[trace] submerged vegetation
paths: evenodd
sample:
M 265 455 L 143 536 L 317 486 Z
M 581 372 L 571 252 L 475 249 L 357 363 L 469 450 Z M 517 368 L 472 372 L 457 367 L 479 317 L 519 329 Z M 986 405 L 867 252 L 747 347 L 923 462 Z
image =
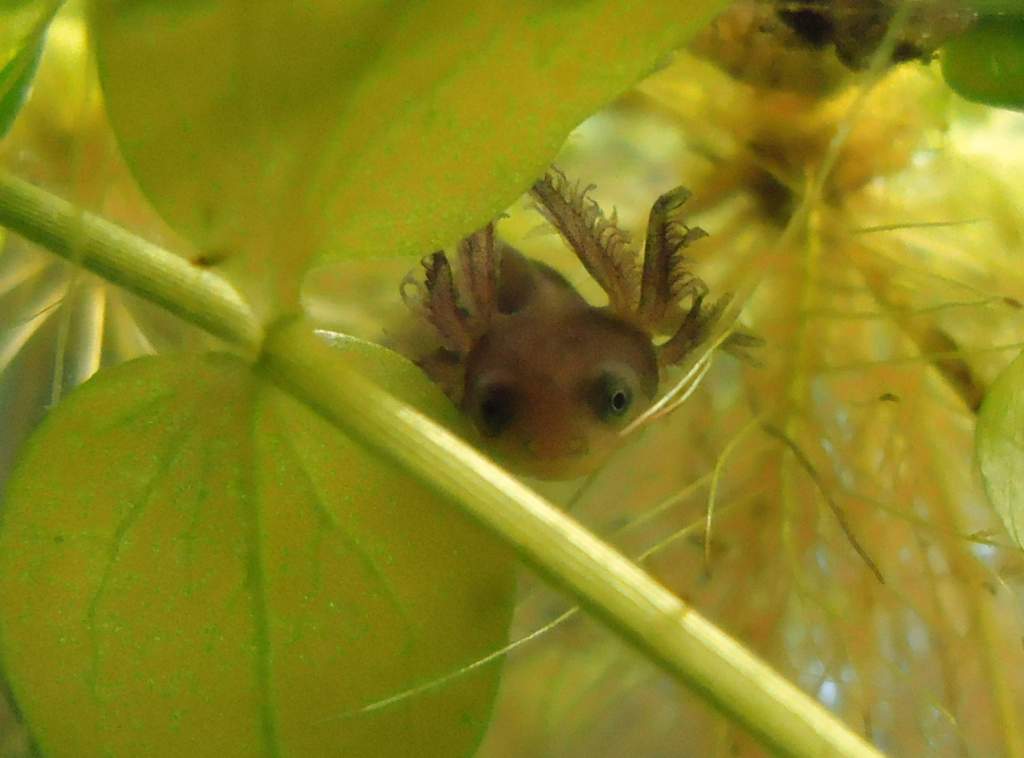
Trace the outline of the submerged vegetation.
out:
M 20 2 L 0 11 L 0 396 L 4 423 L 0 441 L 0 658 L 11 698 L 0 725 L 2 754 L 409 755 L 639 755 L 875 754 L 1024 756 L 1024 651 L 1021 647 L 1020 418 L 1024 232 L 1024 116 L 987 105 L 1021 107 L 1020 84 L 977 74 L 987 51 L 1012 72 L 1019 22 L 1000 4 L 870 2 L 870 26 L 845 3 L 738 2 L 708 25 L 725 3 L 582 3 L 510 15 L 500 4 L 444 2 L 395 11 L 384 4 L 311 2 L 301 14 L 258 3 L 240 17 L 230 4 Z M 707 347 L 667 373 L 671 411 L 627 436 L 596 473 L 565 482 L 517 482 L 456 438 L 487 445 L 420 370 L 387 348 L 421 346 L 422 330 L 401 303 L 398 286 L 420 258 L 488 224 L 517 249 L 552 266 L 596 306 L 605 297 L 525 193 L 552 161 L 586 186 L 628 239 L 643 240 L 652 201 L 678 185 L 690 189 L 684 220 L 709 232 L 686 256 L 712 293 L 734 293 L 727 324 L 764 341 L 746 362 Z

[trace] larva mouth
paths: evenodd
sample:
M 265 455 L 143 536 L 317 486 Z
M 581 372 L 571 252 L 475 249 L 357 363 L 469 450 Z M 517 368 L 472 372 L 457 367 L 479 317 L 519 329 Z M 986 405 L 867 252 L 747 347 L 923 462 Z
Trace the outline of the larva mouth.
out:
M 604 463 L 611 451 L 593 447 L 582 437 L 576 444 L 567 449 L 546 451 L 534 451 L 526 444 L 520 445 L 514 450 L 499 454 L 504 465 L 519 474 L 532 478 L 546 481 L 571 480 L 590 474 Z
M 529 456 L 537 460 L 543 461 L 547 460 L 554 461 L 577 458 L 587 455 L 590 451 L 590 446 L 586 438 L 581 435 L 573 438 L 565 445 L 552 445 L 532 440 L 525 442 L 523 446 Z

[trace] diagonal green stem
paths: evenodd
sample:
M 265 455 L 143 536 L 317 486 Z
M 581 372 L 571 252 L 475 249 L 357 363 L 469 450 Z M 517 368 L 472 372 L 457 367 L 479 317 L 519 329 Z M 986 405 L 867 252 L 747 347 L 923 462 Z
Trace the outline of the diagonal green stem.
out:
M 257 351 L 262 340 L 262 329 L 253 312 L 235 289 L 222 278 L 158 247 L 95 215 L 76 208 L 68 202 L 4 172 L 0 172 L 0 224 L 45 248 L 148 300 L 152 301 L 217 336 L 248 350 Z
M 288 319 L 272 327 L 262 348 L 262 363 L 273 379 L 345 432 L 458 503 L 465 511 L 518 550 L 525 561 L 576 597 L 582 604 L 677 679 L 699 691 L 704 698 L 780 753 L 799 756 L 877 756 L 881 755 L 820 705 L 618 552 L 459 439 L 353 370 L 300 319 Z M 260 342 L 260 327 L 238 294 L 216 275 L 201 270 L 105 221 L 77 211 L 63 201 L 11 177 L 0 175 L 0 222 L 58 254 L 71 259 L 235 343 L 254 349 Z
M 649 576 L 642 569 L 448 431 L 386 393 L 352 369 L 301 320 L 289 320 L 270 329 L 263 353 L 264 363 L 277 382 L 337 426 L 461 505 L 467 512 L 513 546 L 524 560 L 579 599 L 581 603 L 674 676 L 701 692 L 705 698 L 781 753 L 805 756 L 875 756 L 879 754 L 820 705 Z

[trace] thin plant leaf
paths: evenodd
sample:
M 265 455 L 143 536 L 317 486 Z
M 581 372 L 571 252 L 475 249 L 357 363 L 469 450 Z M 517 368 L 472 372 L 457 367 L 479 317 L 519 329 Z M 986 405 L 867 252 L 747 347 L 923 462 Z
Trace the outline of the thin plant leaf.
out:
M 1001 518 L 1011 538 L 1024 549 L 1024 354 L 1021 354 L 1003 371 L 990 388 L 980 409 L 975 435 L 978 463 L 989 500 Z
M 51 2 L 13 3 L 0 6 L 0 88 L 0 139 L 7 134 L 28 94 L 44 48 L 46 33 L 50 21 L 59 3 Z

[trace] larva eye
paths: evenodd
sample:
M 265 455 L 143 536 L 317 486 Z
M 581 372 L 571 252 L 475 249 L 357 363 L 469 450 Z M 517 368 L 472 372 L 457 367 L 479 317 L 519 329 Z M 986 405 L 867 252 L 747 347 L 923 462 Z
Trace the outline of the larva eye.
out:
M 481 393 L 476 408 L 476 416 L 479 429 L 485 436 L 494 437 L 498 436 L 508 428 L 515 419 L 518 411 L 519 398 L 515 390 L 505 384 L 500 384 L 487 387 Z
M 596 381 L 591 391 L 591 405 L 598 418 L 605 422 L 612 423 L 626 416 L 632 406 L 634 398 L 634 392 L 629 382 L 625 378 L 610 372 L 605 372 Z

